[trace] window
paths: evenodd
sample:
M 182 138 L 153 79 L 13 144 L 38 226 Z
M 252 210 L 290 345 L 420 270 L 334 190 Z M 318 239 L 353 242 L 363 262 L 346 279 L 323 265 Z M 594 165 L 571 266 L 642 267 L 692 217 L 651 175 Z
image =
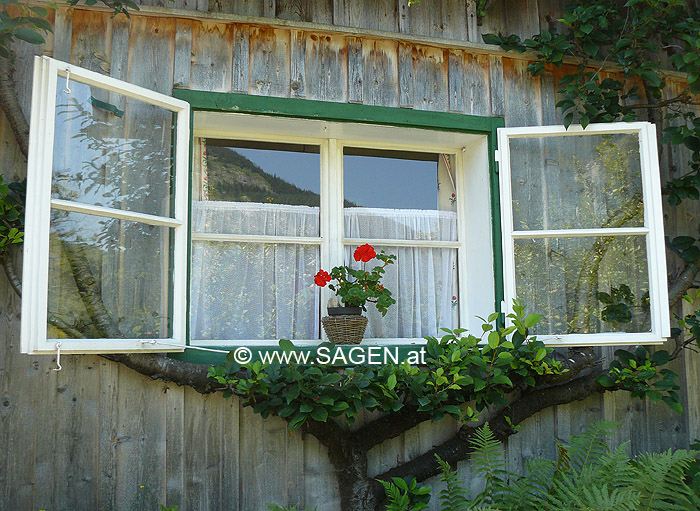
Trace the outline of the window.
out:
M 366 343 L 414 344 L 446 327 L 481 332 L 479 319 L 501 306 L 505 312 L 516 296 L 547 318 L 536 332 L 552 344 L 659 343 L 668 332 L 660 190 L 653 126 L 642 123 L 571 127 L 500 128 L 504 121 L 463 115 L 182 90 L 172 98 L 44 57 L 36 59 L 30 140 L 22 320 L 22 350 L 33 353 L 67 352 L 182 351 L 186 345 L 209 347 L 241 345 L 270 346 L 287 337 L 299 344 L 315 344 L 324 338 L 319 322 L 333 293 L 312 283 L 315 272 L 352 261 L 353 248 L 367 242 L 398 257 L 384 279 L 397 301 L 385 318 L 369 307 Z
M 141 350 L 164 351 L 153 343 L 154 339 L 174 348 L 185 344 L 187 221 L 187 151 L 189 143 L 189 107 L 188 103 L 45 57 L 35 57 L 32 104 L 23 272 L 22 329 L 22 351 L 34 353 L 55 352 L 59 342 L 65 352 L 105 352 Z
M 570 345 L 660 342 L 670 335 L 659 172 L 655 128 L 648 122 L 590 125 L 585 131 L 578 127 L 546 127 L 499 129 L 501 201 L 508 210 L 503 214 L 504 272 L 507 307 L 517 295 L 533 310 L 543 311 L 547 318 L 534 329 L 544 342 Z
M 397 256 L 396 264 L 389 267 L 383 281 L 398 301 L 383 318 L 370 304 L 365 342 L 415 343 L 445 327 L 478 326 L 475 316 L 492 313 L 495 296 L 493 270 L 487 136 L 473 134 L 440 132 L 393 126 L 372 126 L 308 119 L 273 117 L 247 114 L 197 111 L 194 115 L 191 218 L 190 343 L 198 346 L 276 345 L 278 339 L 287 338 L 303 344 L 318 343 L 324 335 L 319 323 L 333 292 L 314 286 L 313 277 L 319 269 L 343 264 L 360 265 L 351 258 L 355 247 L 367 243 Z M 457 198 L 481 207 L 468 217 Z M 471 168 L 471 186 L 465 186 Z M 467 271 L 470 266 L 482 271 Z

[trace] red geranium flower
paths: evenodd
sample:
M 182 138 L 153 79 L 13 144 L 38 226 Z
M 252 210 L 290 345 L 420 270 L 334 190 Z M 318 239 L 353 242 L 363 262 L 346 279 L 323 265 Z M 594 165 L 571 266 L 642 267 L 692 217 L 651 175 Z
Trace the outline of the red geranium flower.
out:
M 331 281 L 331 277 L 329 273 L 323 270 L 321 270 L 315 275 L 314 280 L 315 284 L 320 287 L 325 287 L 326 284 Z
M 367 262 L 376 257 L 376 251 L 372 246 L 368 244 L 363 244 L 365 245 L 360 246 L 355 250 L 354 255 L 354 259 L 357 261 Z

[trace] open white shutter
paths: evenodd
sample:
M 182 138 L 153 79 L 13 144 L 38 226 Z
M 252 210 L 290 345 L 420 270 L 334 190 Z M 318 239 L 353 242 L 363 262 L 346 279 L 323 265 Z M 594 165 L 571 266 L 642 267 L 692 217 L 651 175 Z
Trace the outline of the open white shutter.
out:
M 521 128 L 499 128 L 498 133 L 498 154 L 502 216 L 505 300 L 507 313 L 512 312 L 512 302 L 516 297 L 527 305 L 527 311 L 541 313 L 546 318 L 533 329 L 540 339 L 549 344 L 578 345 L 662 343 L 670 334 L 670 328 L 660 180 L 655 126 L 645 122 L 593 124 L 584 129 L 579 126 L 541 126 Z
M 25 353 L 53 353 L 59 344 L 63 352 L 183 351 L 186 339 L 186 309 L 189 107 L 186 102 L 48 57 L 35 57 L 27 180 L 24 254 L 21 349 Z

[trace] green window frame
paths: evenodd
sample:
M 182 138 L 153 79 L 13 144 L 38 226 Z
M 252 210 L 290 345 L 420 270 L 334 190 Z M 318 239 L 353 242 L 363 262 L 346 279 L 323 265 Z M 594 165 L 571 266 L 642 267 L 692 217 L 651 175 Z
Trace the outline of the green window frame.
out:
M 450 132 L 485 136 L 487 145 L 490 197 L 490 210 L 494 277 L 494 310 L 500 312 L 504 295 L 503 283 L 500 202 L 498 168 L 495 159 L 498 129 L 504 127 L 504 119 L 500 117 L 486 117 L 449 113 L 352 104 L 290 98 L 269 97 L 229 93 L 201 91 L 186 89 L 174 89 L 173 97 L 189 103 L 191 115 L 190 129 L 193 133 L 195 115 L 199 112 L 233 113 L 284 118 L 317 120 L 338 123 L 368 124 L 380 126 L 421 129 L 425 130 Z M 187 349 L 181 353 L 170 353 L 171 358 L 198 363 L 221 363 L 226 354 L 215 351 L 207 351 L 199 349 Z M 248 344 L 255 361 L 260 353 L 278 349 L 272 345 L 258 346 Z M 417 344 L 397 346 L 400 358 L 422 347 Z M 233 348 L 228 345 L 216 346 L 206 345 L 209 350 L 227 351 Z M 190 345 L 189 314 L 187 316 L 187 344 Z M 314 350 L 314 347 L 305 347 L 300 350 Z M 192 241 L 188 240 L 188 251 Z M 190 276 L 188 268 L 188 290 Z M 352 349 L 348 346 L 342 350 Z

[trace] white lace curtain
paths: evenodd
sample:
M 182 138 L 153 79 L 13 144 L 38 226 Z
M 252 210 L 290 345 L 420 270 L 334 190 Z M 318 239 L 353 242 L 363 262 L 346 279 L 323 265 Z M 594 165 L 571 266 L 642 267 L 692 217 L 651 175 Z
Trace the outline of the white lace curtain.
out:
M 319 246 L 310 244 L 233 242 L 194 240 L 192 248 L 191 300 L 191 338 L 202 340 L 271 339 L 319 339 L 320 294 L 312 279 L 319 268 Z M 435 335 L 441 327 L 452 327 L 455 323 L 456 267 L 456 250 L 446 248 L 385 247 L 386 252 L 397 255 L 396 264 L 390 267 L 383 282 L 398 301 L 383 318 L 372 305 L 368 306 L 369 325 L 365 337 L 400 338 Z M 315 237 L 319 231 L 319 210 L 315 207 L 252 203 L 197 201 L 192 206 L 192 233 L 294 236 Z M 456 239 L 456 216 L 454 212 L 440 211 L 345 208 L 345 237 L 452 241 Z M 346 261 L 359 266 L 352 258 L 353 247 L 346 247 Z

